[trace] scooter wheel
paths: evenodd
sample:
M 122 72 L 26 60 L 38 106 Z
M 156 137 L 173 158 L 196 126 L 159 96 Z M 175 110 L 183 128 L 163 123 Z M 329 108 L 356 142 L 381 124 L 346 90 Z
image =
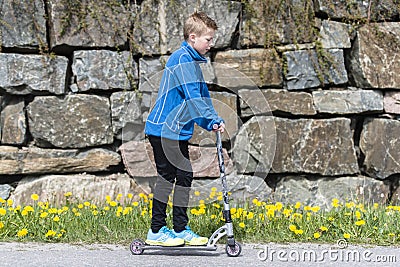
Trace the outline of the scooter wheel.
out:
M 130 245 L 130 249 L 131 253 L 135 255 L 139 255 L 143 253 L 145 244 L 141 239 L 136 239 L 132 241 Z
M 242 248 L 241 249 L 241 244 L 237 242 L 236 241 L 234 246 L 231 246 L 227 244 L 225 248 L 225 250 L 228 256 L 232 257 L 236 257 L 240 255 Z

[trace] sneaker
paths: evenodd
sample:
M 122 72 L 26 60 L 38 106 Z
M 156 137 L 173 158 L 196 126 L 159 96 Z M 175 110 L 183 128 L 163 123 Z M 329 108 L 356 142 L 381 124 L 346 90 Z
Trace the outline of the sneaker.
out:
M 173 230 L 173 234 L 179 238 L 185 240 L 185 244 L 190 245 L 197 246 L 206 245 L 208 241 L 208 238 L 206 237 L 202 237 L 198 235 L 191 230 L 189 226 L 186 226 L 184 231 L 178 233 Z
M 150 245 L 169 246 L 181 246 L 185 244 L 184 240 L 175 236 L 172 231 L 165 226 L 163 226 L 159 231 L 158 233 L 153 233 L 151 229 L 148 231 L 147 238 L 145 242 L 146 243 Z

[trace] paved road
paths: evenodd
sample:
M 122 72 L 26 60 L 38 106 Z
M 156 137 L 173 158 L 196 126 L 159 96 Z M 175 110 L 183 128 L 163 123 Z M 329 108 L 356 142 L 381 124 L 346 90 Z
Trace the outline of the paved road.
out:
M 315 244 L 257 244 L 244 244 L 241 256 L 235 258 L 226 256 L 224 246 L 219 245 L 217 251 L 207 252 L 146 251 L 141 255 L 132 255 L 127 246 L 102 244 L 86 245 L 28 243 L 0 243 L 0 266 L 16 266 L 20 267 L 29 266 L 66 266 L 70 267 L 79 266 L 138 266 L 142 267 L 149 266 L 230 266 L 272 266 L 276 267 L 285 266 L 360 266 L 364 267 L 369 266 L 379 267 L 388 266 L 399 266 L 400 260 L 400 247 L 377 247 L 355 246 L 344 244 L 327 245 Z

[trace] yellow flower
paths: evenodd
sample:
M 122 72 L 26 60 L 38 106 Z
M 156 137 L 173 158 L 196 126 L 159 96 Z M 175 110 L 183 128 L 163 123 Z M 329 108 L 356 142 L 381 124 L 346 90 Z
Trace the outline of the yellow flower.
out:
M 117 206 L 117 202 L 115 201 L 111 201 L 110 204 L 110 206 L 114 207 Z
M 6 202 L 3 198 L 0 197 L 0 203 L 2 204 Z
M 216 219 L 218 217 L 214 214 L 213 214 L 209 217 L 212 219 Z
M 98 215 L 98 211 L 97 210 L 93 210 L 92 213 L 95 217 L 96 216 Z
M 348 239 L 352 236 L 350 234 L 346 233 L 344 233 L 343 236 L 344 238 Z
M 133 194 L 129 193 L 128 192 L 127 197 L 128 199 L 132 199 L 133 198 Z
M 323 226 L 322 225 L 319 229 L 322 231 L 326 231 L 329 229 L 327 227 Z
M 194 208 L 192 208 L 190 212 L 192 213 L 190 214 L 197 215 L 198 215 L 198 210 Z
M 295 207 L 297 209 L 299 209 L 301 207 L 301 203 L 300 202 L 296 202 Z
M 345 206 L 350 209 L 356 206 L 354 202 L 352 201 L 347 203 L 346 202 Z
M 76 212 L 75 215 L 76 216 L 78 217 L 82 215 L 81 214 L 80 212 Z
M 317 213 L 320 209 L 320 207 L 319 206 L 315 206 L 310 209 L 315 213 Z
M 396 235 L 393 233 L 389 233 L 388 236 L 390 237 L 394 237 Z
M 68 192 L 64 193 L 65 198 L 66 197 L 68 197 L 72 196 L 72 192 Z
M 14 205 L 13 204 L 13 200 L 12 199 L 8 199 L 7 201 L 7 205 L 10 206 Z
M 134 202 L 131 204 L 136 207 L 140 204 L 139 203 L 135 201 L 136 202 Z
M 358 220 L 360 221 L 356 221 L 355 224 L 355 225 L 360 226 L 365 224 L 365 221 L 363 220 Z
M 25 228 L 23 229 L 21 229 L 21 230 L 17 232 L 17 236 L 19 237 L 23 237 L 27 235 L 28 234 L 28 230 Z
M 217 203 L 213 203 L 212 206 L 218 209 L 220 208 L 220 205 Z
M 60 217 L 59 216 L 55 216 L 53 219 L 54 222 L 59 222 L 60 221 Z
M 119 193 L 116 198 L 116 200 L 120 201 L 119 200 L 121 199 L 122 195 L 123 194 Z
M 212 187 L 211 190 L 211 192 L 216 192 L 217 190 L 217 188 L 216 187 Z
M 240 222 L 239 225 L 239 227 L 244 228 L 245 228 L 245 223 L 244 222 Z
M 47 212 L 43 212 L 40 214 L 40 218 L 45 218 L 49 215 L 48 214 Z
M 303 234 L 303 230 L 299 229 L 297 230 L 295 230 L 294 233 L 298 235 L 302 235 Z
M 4 216 L 4 214 L 5 216 L 7 212 L 6 209 L 2 208 L 0 208 L 0 215 Z
M 317 232 L 313 234 L 314 238 L 317 239 L 322 235 L 318 232 Z
M 276 210 L 280 211 L 282 209 L 283 205 L 281 202 L 276 202 L 275 206 Z
M 289 217 L 292 211 L 291 209 L 284 209 L 283 214 L 287 217 Z
M 361 218 L 361 213 L 357 210 L 355 213 L 356 218 L 359 219 Z
M 378 203 L 374 203 L 373 206 L 375 209 L 378 209 L 379 205 Z
M 32 194 L 31 197 L 32 200 L 37 201 L 39 198 L 38 194 Z
M 56 234 L 57 233 L 53 230 L 48 230 L 48 231 L 45 235 L 45 237 L 54 237 Z
M 80 209 L 81 209 L 85 206 L 82 204 L 78 204 L 77 208 L 78 207 Z
M 195 191 L 194 194 L 196 196 L 200 196 L 201 193 L 199 191 Z
M 236 213 L 237 209 L 235 208 L 231 208 L 230 211 L 232 215 Z
M 90 202 L 86 201 L 85 203 L 84 201 L 84 206 L 89 207 L 91 205 Z
M 291 224 L 290 226 L 289 224 L 289 230 L 293 232 L 297 230 L 297 227 L 295 225 Z
M 0 222 L 0 229 L 4 228 L 4 223 L 2 222 Z
M 249 212 L 247 215 L 247 219 L 251 220 L 252 219 L 254 218 L 254 213 L 253 212 Z
M 332 199 L 332 201 L 331 205 L 334 207 L 340 207 L 341 205 L 340 206 L 339 201 L 337 198 L 333 198 L 335 199 Z

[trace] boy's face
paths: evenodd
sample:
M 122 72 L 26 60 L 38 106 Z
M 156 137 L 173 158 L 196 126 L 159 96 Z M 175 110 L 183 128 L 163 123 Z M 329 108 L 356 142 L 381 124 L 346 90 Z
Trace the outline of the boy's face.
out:
M 210 49 L 210 48 L 214 46 L 214 42 L 213 44 L 214 39 L 215 31 L 211 29 L 208 29 L 207 32 L 201 35 L 191 34 L 189 36 L 189 42 L 195 50 L 199 53 L 204 56 Z

